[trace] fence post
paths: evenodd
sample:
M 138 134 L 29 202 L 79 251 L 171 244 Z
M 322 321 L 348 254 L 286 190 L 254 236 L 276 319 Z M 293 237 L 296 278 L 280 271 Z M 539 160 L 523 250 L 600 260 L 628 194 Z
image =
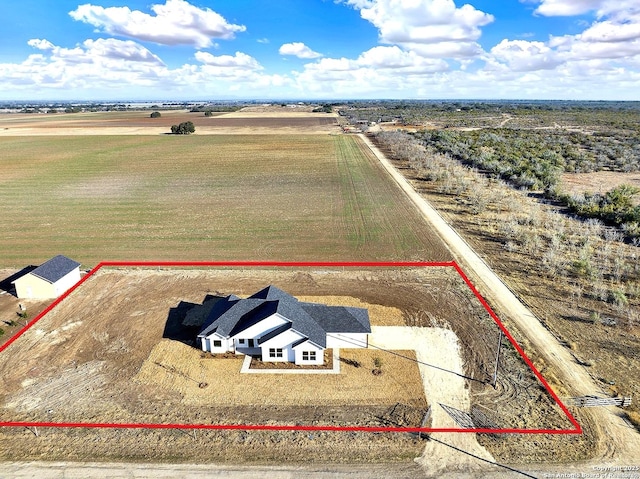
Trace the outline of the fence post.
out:
M 433 406 L 429 405 L 421 422 L 420 429 L 425 428 L 425 427 L 427 423 L 430 418 L 432 411 L 432 407 Z M 420 431 L 418 435 L 419 439 L 422 439 L 422 431 Z

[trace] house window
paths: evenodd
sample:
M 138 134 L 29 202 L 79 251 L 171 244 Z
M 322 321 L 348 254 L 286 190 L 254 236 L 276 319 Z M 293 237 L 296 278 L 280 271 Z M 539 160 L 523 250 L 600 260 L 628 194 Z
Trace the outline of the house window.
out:
M 245 343 L 245 339 L 240 339 L 238 340 L 239 344 L 244 345 Z
M 283 356 L 283 350 L 280 348 L 270 348 L 269 351 L 269 357 L 272 358 L 282 358 Z
M 222 347 L 222 341 L 220 340 L 213 340 L 213 347 L 218 348 Z
M 314 351 L 303 351 L 302 354 L 302 360 L 305 361 L 315 361 L 316 359 L 316 352 Z

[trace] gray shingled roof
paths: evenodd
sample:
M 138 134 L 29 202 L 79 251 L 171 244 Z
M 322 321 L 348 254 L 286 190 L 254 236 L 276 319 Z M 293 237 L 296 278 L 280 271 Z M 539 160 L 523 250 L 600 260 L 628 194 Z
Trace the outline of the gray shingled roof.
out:
M 81 264 L 62 255 L 58 255 L 47 261 L 32 271 L 31 274 L 40 278 L 50 283 L 54 283 L 81 265 Z
M 234 336 L 273 314 L 277 313 L 292 322 L 284 328 L 280 328 L 259 338 L 261 344 L 287 329 L 291 329 L 301 334 L 311 342 L 322 348 L 326 348 L 326 333 L 371 333 L 367 309 L 361 308 L 328 306 L 322 304 L 299 302 L 296 298 L 274 286 L 270 285 L 246 299 L 240 300 L 235 297 L 230 296 L 218 302 L 211 312 L 198 336 L 203 337 L 215 332 L 223 337 Z
M 334 306 L 312 303 L 300 303 L 301 307 L 310 314 L 327 333 L 370 333 L 371 331 L 367 310 L 362 308 Z

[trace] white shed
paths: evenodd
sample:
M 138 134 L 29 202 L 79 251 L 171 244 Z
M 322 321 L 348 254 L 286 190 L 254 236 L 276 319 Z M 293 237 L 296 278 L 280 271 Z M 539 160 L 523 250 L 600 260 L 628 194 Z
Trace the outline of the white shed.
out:
M 79 263 L 62 255 L 58 255 L 44 263 L 32 271 L 22 276 L 13 282 L 15 286 L 18 298 L 29 299 L 54 299 L 62 295 L 80 280 Z

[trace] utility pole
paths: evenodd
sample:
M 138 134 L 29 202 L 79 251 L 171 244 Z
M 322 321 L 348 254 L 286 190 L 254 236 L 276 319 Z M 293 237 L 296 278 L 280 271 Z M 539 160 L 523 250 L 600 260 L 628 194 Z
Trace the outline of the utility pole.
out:
M 494 389 L 496 388 L 498 371 L 499 363 L 503 333 L 501 329 L 500 329 L 499 333 L 499 337 L 498 346 L 496 354 L 495 368 L 493 378 L 493 385 Z

